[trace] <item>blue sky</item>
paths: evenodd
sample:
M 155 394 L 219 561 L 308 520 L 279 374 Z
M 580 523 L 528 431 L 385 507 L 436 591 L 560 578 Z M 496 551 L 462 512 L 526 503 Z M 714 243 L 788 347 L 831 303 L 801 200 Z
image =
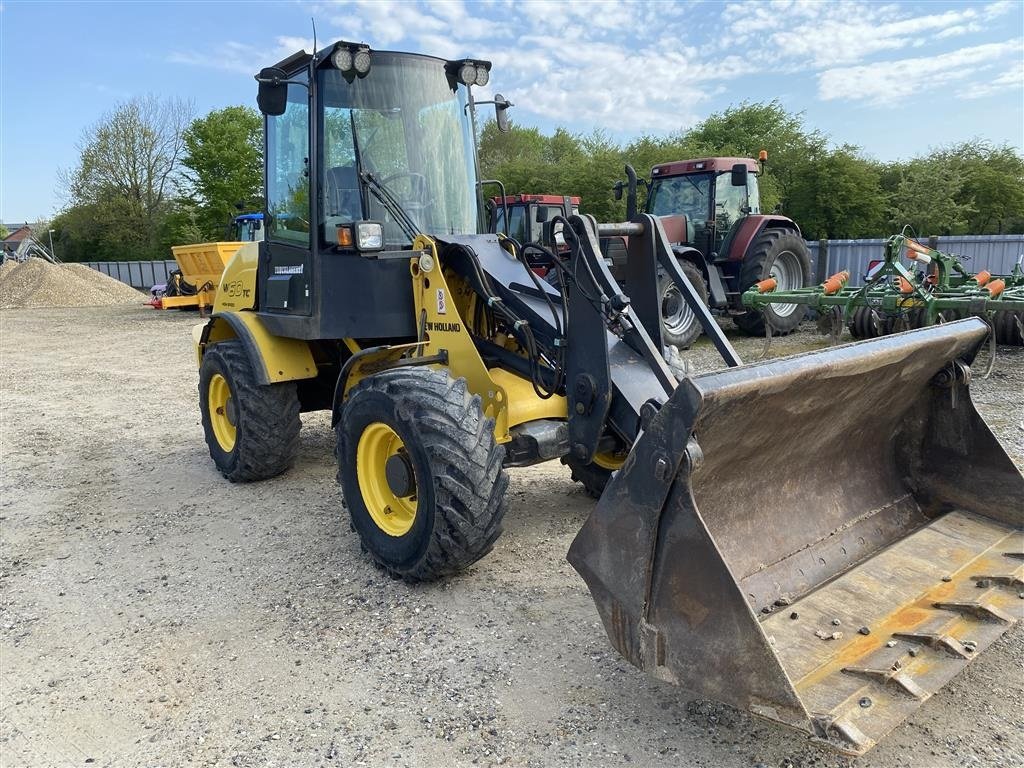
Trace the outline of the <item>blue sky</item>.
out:
M 0 220 L 10 222 L 48 217 L 61 208 L 57 170 L 74 166 L 80 133 L 122 100 L 147 93 L 191 99 L 197 115 L 231 104 L 255 104 L 254 72 L 311 43 L 310 17 L 316 18 L 319 44 L 339 39 L 367 41 L 372 47 L 492 59 L 492 87 L 514 101 L 513 120 L 549 131 L 560 124 L 580 133 L 602 128 L 621 141 L 643 133 L 662 134 L 682 129 L 731 104 L 777 98 L 790 110 L 805 111 L 808 124 L 829 133 L 835 142 L 859 144 L 870 155 L 886 160 L 919 154 L 931 147 L 976 137 L 1024 148 L 1024 2 L 1020 0 L 977 2 L 658 2 L 550 0 L 311 2 L 99 3 L 2 1 L 0 10 Z

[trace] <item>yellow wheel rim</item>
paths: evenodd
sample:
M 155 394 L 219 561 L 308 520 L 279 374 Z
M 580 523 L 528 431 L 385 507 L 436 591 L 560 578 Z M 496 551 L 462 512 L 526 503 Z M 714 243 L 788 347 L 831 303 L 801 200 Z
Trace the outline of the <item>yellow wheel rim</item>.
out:
M 208 407 L 211 425 L 216 439 L 222 450 L 226 452 L 231 452 L 235 446 L 236 440 L 235 405 L 232 401 L 232 394 L 229 384 L 223 375 L 217 373 L 212 376 L 208 386 Z
M 625 459 L 629 451 L 623 451 L 619 452 L 607 452 L 595 454 L 592 464 L 610 471 L 614 471 L 620 469 L 624 463 Z
M 360 492 L 368 512 L 376 525 L 388 535 L 398 537 L 407 533 L 412 527 L 416 516 L 417 500 L 415 486 L 407 496 L 397 496 L 389 483 L 386 471 L 388 460 L 405 452 L 404 442 L 389 425 L 376 421 L 366 427 L 360 437 L 356 450 L 356 472 Z

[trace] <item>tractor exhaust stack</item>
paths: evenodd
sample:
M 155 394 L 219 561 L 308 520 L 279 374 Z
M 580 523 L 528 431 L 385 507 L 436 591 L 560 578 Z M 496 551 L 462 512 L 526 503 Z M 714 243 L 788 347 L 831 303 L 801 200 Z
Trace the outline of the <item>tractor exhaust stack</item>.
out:
M 973 319 L 686 379 L 650 421 L 569 550 L 569 560 L 587 582 L 612 643 L 634 665 L 690 691 L 800 729 L 846 753 L 863 754 L 1022 617 L 1024 578 L 1024 479 L 976 412 L 968 394 L 969 364 L 989 331 L 984 321 Z

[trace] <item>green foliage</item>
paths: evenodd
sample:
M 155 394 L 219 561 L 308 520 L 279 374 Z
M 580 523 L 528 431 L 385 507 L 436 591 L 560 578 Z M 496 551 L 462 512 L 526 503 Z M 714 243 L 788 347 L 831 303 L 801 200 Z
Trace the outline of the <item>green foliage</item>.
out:
M 965 231 L 970 216 L 976 213 L 972 200 L 964 194 L 965 178 L 953 166 L 936 156 L 912 161 L 904 170 L 893 197 L 890 212 L 890 222 L 895 229 L 909 223 L 919 236 L 936 235 L 947 235 Z
M 803 114 L 787 112 L 777 100 L 765 103 L 743 103 L 711 116 L 689 130 L 663 137 L 642 136 L 620 147 L 601 134 L 573 134 L 560 127 L 552 136 L 514 125 L 510 134 L 500 134 L 492 120 L 482 130 L 480 155 L 484 176 L 503 180 L 510 193 L 544 193 L 581 195 L 581 210 L 606 221 L 623 217 L 625 204 L 612 198 L 612 185 L 624 176 L 623 166 L 629 162 L 643 178 L 655 164 L 711 156 L 756 157 L 760 149 L 767 150 L 769 159 L 760 178 L 762 212 L 771 212 L 778 207 L 799 224 L 806 239 L 883 237 L 907 223 L 933 230 L 926 234 L 1024 232 L 1024 159 L 1009 146 L 993 147 L 981 141 L 966 142 L 910 161 L 882 164 L 864 156 L 856 146 L 832 146 L 824 134 L 806 126 Z
M 262 119 L 254 109 L 243 106 L 233 106 L 211 112 L 193 122 L 184 133 L 185 152 L 182 158 L 183 171 L 181 188 L 190 203 L 188 220 L 189 224 L 178 232 L 182 238 L 194 237 L 199 239 L 180 239 L 182 243 L 224 239 L 227 224 L 238 212 L 238 203 L 244 211 L 259 210 L 262 206 Z
M 10 233 L 7 227 L 0 223 L 0 240 L 5 239 L 9 237 Z

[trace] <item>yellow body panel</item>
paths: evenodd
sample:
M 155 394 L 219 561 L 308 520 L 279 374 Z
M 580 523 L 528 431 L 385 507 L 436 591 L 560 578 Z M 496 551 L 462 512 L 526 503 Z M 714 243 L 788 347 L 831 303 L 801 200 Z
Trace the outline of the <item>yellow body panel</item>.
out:
M 317 367 L 308 343 L 302 340 L 275 336 L 266 330 L 259 318 L 254 312 L 230 312 L 232 320 L 243 325 L 247 339 L 251 341 L 260 358 L 258 362 L 262 363 L 269 383 L 275 383 L 312 378 L 317 375 Z M 239 337 L 239 333 L 222 314 L 212 318 L 208 324 L 193 329 L 193 338 L 196 344 L 197 358 L 200 363 L 206 347 L 217 342 Z M 202 333 L 209 326 L 205 342 L 202 341 Z
M 494 381 L 479 355 L 458 308 L 465 305 L 473 295 L 470 288 L 464 288 L 465 295 L 456 296 L 449 287 L 441 268 L 435 242 L 430 238 L 421 234 L 414 240 L 414 251 L 423 251 L 425 256 L 414 257 L 410 262 L 416 318 L 425 317 L 425 330 L 421 354 L 429 357 L 446 351 L 448 359 L 447 367 L 454 377 L 465 377 L 469 392 L 480 395 L 483 414 L 495 421 L 495 438 L 500 443 L 510 441 L 508 417 L 507 394 L 503 387 Z
M 410 265 L 413 281 L 413 293 L 417 318 L 425 318 L 425 333 L 420 354 L 430 356 L 446 351 L 448 360 L 447 367 L 455 377 L 465 378 L 470 392 L 480 396 L 484 415 L 495 420 L 495 439 L 500 443 L 511 441 L 509 429 L 515 425 L 542 418 L 567 418 L 567 409 L 565 397 L 555 396 L 546 400 L 539 397 L 528 380 L 502 369 L 487 369 L 477 350 L 463 318 L 463 312 L 469 315 L 477 296 L 468 285 L 462 285 L 453 291 L 443 273 L 435 244 L 431 238 L 420 234 L 414 242 L 414 251 L 423 251 L 428 258 L 414 256 Z
M 504 369 L 492 368 L 489 373 L 493 381 L 500 385 L 506 393 L 508 410 L 508 427 L 540 419 L 567 419 L 567 402 L 565 396 L 555 395 L 546 399 L 539 397 L 534 389 L 532 382 Z
M 218 276 L 220 282 L 214 303 L 214 312 L 233 311 L 254 308 L 256 298 L 256 279 L 258 259 L 258 242 L 246 242 L 236 249 Z

